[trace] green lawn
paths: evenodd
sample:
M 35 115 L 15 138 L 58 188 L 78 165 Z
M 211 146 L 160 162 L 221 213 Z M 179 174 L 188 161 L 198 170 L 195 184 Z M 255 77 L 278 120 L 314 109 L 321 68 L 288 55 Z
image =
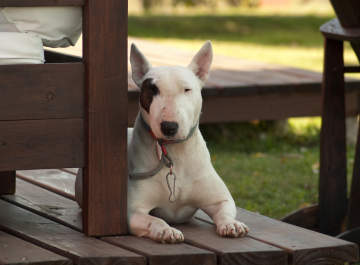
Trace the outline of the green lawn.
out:
M 278 133 L 270 122 L 232 124 L 232 125 L 211 125 L 202 126 L 202 130 L 207 141 L 215 168 L 225 181 L 234 197 L 238 206 L 276 218 L 280 218 L 294 210 L 317 202 L 318 173 L 319 169 L 319 133 L 320 119 L 291 119 L 289 131 L 285 133 Z M 352 171 L 354 152 L 354 146 L 348 146 L 349 155 L 348 170 L 350 176 Z
M 239 206 L 273 217 L 280 218 L 289 212 L 317 201 L 319 131 L 320 119 L 289 119 L 290 127 L 288 131 L 279 133 L 270 122 L 210 125 L 202 126 L 212 157 L 215 168 L 226 182 Z M 206 39 L 212 40 L 216 56 L 218 54 L 292 66 L 321 71 L 322 67 L 323 39 L 318 30 L 319 26 L 331 18 L 333 14 L 329 7 L 308 9 L 294 6 L 286 10 L 239 9 L 211 14 L 207 11 L 194 11 L 183 14 L 129 15 L 129 35 L 167 43 L 176 47 L 196 51 Z M 356 58 L 347 46 L 346 51 L 346 62 L 355 63 Z M 349 173 L 353 162 L 354 147 L 349 145 Z

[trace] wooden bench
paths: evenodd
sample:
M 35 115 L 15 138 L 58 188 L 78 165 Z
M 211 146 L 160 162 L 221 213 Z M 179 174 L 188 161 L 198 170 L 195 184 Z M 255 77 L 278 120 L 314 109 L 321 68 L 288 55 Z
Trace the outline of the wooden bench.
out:
M 17 181 L 17 193 L 13 195 L 8 195 L 0 197 L 0 264 L 105 264 L 109 265 L 122 264 L 139 264 L 160 265 L 164 264 L 181 265 L 187 264 L 192 265 L 288 265 L 295 264 L 299 265 L 318 264 L 341 264 L 358 260 L 358 249 L 356 245 L 348 242 L 291 225 L 254 213 L 238 208 L 238 219 L 244 221 L 251 228 L 248 237 L 236 239 L 222 238 L 216 235 L 214 226 L 208 216 L 202 212 L 198 212 L 193 220 L 188 224 L 177 226 L 184 232 L 185 242 L 181 244 L 167 245 L 156 243 L 150 240 L 126 235 L 94 238 L 82 235 L 81 211 L 74 200 L 74 183 L 76 169 L 43 170 L 19 171 Z M 13 251 L 1 251 L 6 248 L 1 244 L 5 239 L 7 248 Z
M 102 235 L 123 234 L 127 232 L 126 216 L 127 194 L 127 158 L 126 154 L 127 142 L 127 30 L 127 1 L 109 0 L 105 1 L 93 0 L 0 0 L 0 7 L 63 6 L 78 6 L 83 8 L 83 34 L 84 48 L 82 61 L 75 57 L 69 60 L 58 55 L 47 54 L 47 63 L 43 65 L 0 65 L 0 180 L 1 194 L 11 193 L 15 192 L 15 170 L 24 169 L 69 167 L 84 167 L 84 210 L 83 214 L 84 232 L 89 235 Z M 98 203 L 100 201 L 116 201 L 118 204 Z
M 321 105 L 321 93 L 322 73 L 297 68 L 228 57 L 217 54 L 215 49 L 215 55 L 209 78 L 203 91 L 203 113 L 201 117 L 201 123 L 211 123 L 258 120 L 278 120 L 291 117 L 320 116 L 322 112 Z M 149 41 L 138 39 L 130 38 L 129 42 L 135 42 L 152 64 L 156 66 L 165 65 L 188 65 L 193 55 L 191 52 Z M 356 116 L 360 110 L 360 80 L 348 78 L 346 84 L 346 116 Z M 138 102 L 139 94 L 138 89 L 131 79 L 129 74 L 129 121 L 133 122 L 138 110 Z
M 292 67 L 235 58 L 220 55 L 215 53 L 214 59 L 209 78 L 202 93 L 204 98 L 203 105 L 203 112 L 201 118 L 201 123 L 214 123 L 259 120 L 279 120 L 291 117 L 320 116 L 322 112 L 321 107 L 321 93 L 322 73 Z M 147 40 L 129 37 L 128 44 L 135 43 L 154 66 L 173 65 L 188 65 L 194 55 L 192 52 Z M 356 116 L 360 111 L 360 80 L 348 78 L 346 84 L 346 116 Z M 138 111 L 139 90 L 131 79 L 131 72 L 128 72 L 128 118 L 129 126 L 132 126 Z M 81 41 L 76 46 L 65 49 L 53 49 L 53 51 L 67 53 L 68 57 L 62 59 L 72 61 L 76 58 L 70 56 L 81 56 L 82 50 Z M 129 64 L 128 69 L 131 69 Z

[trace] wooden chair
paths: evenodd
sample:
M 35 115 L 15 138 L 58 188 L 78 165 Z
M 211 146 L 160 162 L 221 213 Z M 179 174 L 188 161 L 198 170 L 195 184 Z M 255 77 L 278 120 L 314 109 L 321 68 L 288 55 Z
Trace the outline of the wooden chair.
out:
M 346 167 L 345 109 L 345 91 L 344 74 L 360 72 L 360 66 L 344 66 L 343 53 L 343 41 L 349 41 L 356 55 L 360 60 L 360 2 L 356 0 L 345 1 L 337 0 L 331 1 L 338 18 L 332 20 L 323 25 L 320 29 L 325 38 L 324 74 L 323 74 L 322 97 L 323 101 L 320 156 L 319 207 L 312 207 L 287 217 L 285 221 L 317 230 L 330 235 L 338 235 L 344 228 L 345 221 L 347 219 L 346 232 L 338 236 L 349 240 L 360 243 L 360 212 L 358 208 L 360 204 L 360 195 L 357 191 L 360 187 L 360 131 L 358 138 L 350 198 L 347 198 Z
M 358 208 L 360 204 L 360 170 L 360 130 L 358 134 L 350 196 L 348 199 L 347 184 L 346 143 L 345 124 L 346 108 L 345 91 L 344 73 L 360 73 L 360 66 L 345 66 L 343 58 L 343 43 L 348 40 L 360 61 L 360 2 L 356 0 L 343 1 L 339 0 L 332 0 L 331 2 L 335 10 L 337 17 L 321 26 L 320 30 L 324 36 L 325 42 L 324 67 L 322 89 L 322 121 L 320 151 L 319 204 L 299 210 L 286 216 L 282 221 L 331 235 L 336 235 L 341 238 L 360 244 L 360 212 Z
M 85 233 L 92 236 L 123 234 L 127 232 L 126 218 L 127 170 L 126 142 L 127 126 L 127 1 L 111 0 L 0 0 L 0 7 L 65 6 L 83 6 L 83 58 L 77 58 L 49 52 L 46 53 L 46 63 L 42 65 L 22 65 L 0 66 L 0 194 L 11 194 L 15 192 L 15 170 L 26 169 L 84 167 L 84 188 L 83 225 Z
M 360 66 L 344 66 L 343 55 L 343 41 L 349 41 L 360 61 L 360 2 L 356 0 L 343 1 L 339 0 L 331 0 L 332 4 L 334 8 L 338 18 L 334 19 L 323 25 L 320 29 L 325 38 L 325 54 L 323 84 L 323 107 L 321 137 L 320 162 L 319 205 L 319 228 L 321 232 L 332 235 L 336 235 L 340 233 L 347 217 L 346 233 L 340 236 L 349 239 L 349 231 L 353 230 L 353 235 L 358 234 L 357 238 L 353 238 L 353 241 L 360 243 L 360 233 L 355 229 L 360 227 L 360 213 L 359 209 L 360 201 L 360 170 L 360 132 L 358 138 L 350 198 L 347 198 L 346 165 L 345 113 L 344 84 L 344 74 L 349 73 L 360 72 Z

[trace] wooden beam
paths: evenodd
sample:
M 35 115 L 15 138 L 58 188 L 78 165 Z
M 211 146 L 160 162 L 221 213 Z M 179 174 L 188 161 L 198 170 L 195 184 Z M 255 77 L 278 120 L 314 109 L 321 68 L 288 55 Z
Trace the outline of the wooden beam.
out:
M 321 89 L 320 84 L 316 84 L 311 91 L 303 91 L 287 92 L 280 90 L 278 92 L 258 94 L 255 93 L 246 95 L 221 96 L 204 94 L 203 109 L 201 119 L 202 124 L 233 122 L 259 120 L 278 120 L 292 117 L 321 116 Z M 354 116 L 358 114 L 360 105 L 359 98 L 360 91 L 350 90 L 346 94 L 346 116 Z M 137 114 L 139 110 L 138 94 L 132 90 L 129 94 L 128 115 L 129 127 L 133 126 Z M 221 108 L 221 112 L 217 111 Z
M 127 1 L 111 0 L 104 1 L 100 0 L 91 0 L 86 2 L 84 13 L 84 60 L 86 68 L 86 87 L 87 105 L 86 122 L 87 150 L 86 161 L 87 166 L 84 170 L 83 199 L 83 216 L 84 230 L 87 235 L 98 236 L 122 234 L 127 233 L 127 143 L 127 15 Z
M 6 171 L 4 172 L 0 172 L 0 195 L 5 195 L 14 194 L 16 190 L 16 171 Z
M 103 240 L 116 246 L 122 247 L 143 255 L 146 256 L 148 265 L 162 265 L 169 264 L 176 265 L 193 264 L 214 265 L 218 264 L 215 253 L 183 243 L 177 244 L 160 244 L 152 240 L 133 236 L 123 236 L 119 237 L 105 237 Z M 223 262 L 221 265 L 225 265 Z
M 25 65 L 10 65 L 0 66 L 1 93 L 0 102 L 0 121 L 8 120 L 53 119 L 76 118 L 82 118 L 84 115 L 84 65 L 81 63 L 65 63 L 61 64 Z
M 319 192 L 319 224 L 320 232 L 332 235 L 339 234 L 347 211 L 346 158 L 345 116 L 344 80 L 343 69 L 344 65 L 343 58 L 343 41 L 325 39 L 325 56 L 322 94 L 323 102 L 321 135 L 320 148 L 320 169 Z
M 18 121 L 0 121 L 0 171 L 18 170 L 25 169 L 52 168 L 63 167 L 80 167 L 84 166 L 84 162 L 83 119 L 55 119 L 53 120 L 40 120 Z
M 71 260 L 44 249 L 40 247 L 23 240 L 11 235 L 0 231 L 0 264 L 9 265 L 72 265 L 73 263 Z
M 81 233 L 51 220 L 16 206 L 10 203 L 0 199 L 0 230 L 17 236 L 22 239 L 70 259 L 76 264 L 122 265 L 146 265 L 145 259 L 141 256 L 127 250 L 112 245 L 92 237 L 86 237 Z
M 347 73 L 360 73 L 360 66 L 345 66 L 344 68 L 344 72 Z
M 249 234 L 243 239 L 251 238 L 260 241 L 269 245 L 283 249 L 289 255 L 288 260 L 288 264 L 300 265 L 313 264 L 344 264 L 344 262 L 354 262 L 358 261 L 359 255 L 358 245 L 319 233 L 269 218 L 258 213 L 255 213 L 239 208 L 238 207 L 236 219 L 246 224 L 250 229 Z M 209 216 L 202 211 L 198 211 L 195 216 L 197 219 L 213 223 Z M 268 264 L 272 264 L 273 260 L 267 260 Z M 265 260 L 262 262 L 251 264 L 264 264 Z M 310 251 L 308 250 L 316 250 L 317 251 Z M 200 238 L 195 240 L 201 240 Z

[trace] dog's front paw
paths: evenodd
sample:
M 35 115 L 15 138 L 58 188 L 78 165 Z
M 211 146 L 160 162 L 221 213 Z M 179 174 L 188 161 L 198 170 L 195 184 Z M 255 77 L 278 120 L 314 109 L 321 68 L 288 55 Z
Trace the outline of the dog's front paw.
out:
M 243 223 L 236 220 L 232 220 L 234 221 L 224 222 L 217 224 L 217 232 L 220 236 L 227 237 L 242 237 L 246 235 L 249 231 L 249 228 Z
M 156 232 L 154 240 L 156 240 L 157 242 L 166 243 L 180 243 L 184 241 L 184 237 L 182 232 L 172 227 L 168 227 Z

